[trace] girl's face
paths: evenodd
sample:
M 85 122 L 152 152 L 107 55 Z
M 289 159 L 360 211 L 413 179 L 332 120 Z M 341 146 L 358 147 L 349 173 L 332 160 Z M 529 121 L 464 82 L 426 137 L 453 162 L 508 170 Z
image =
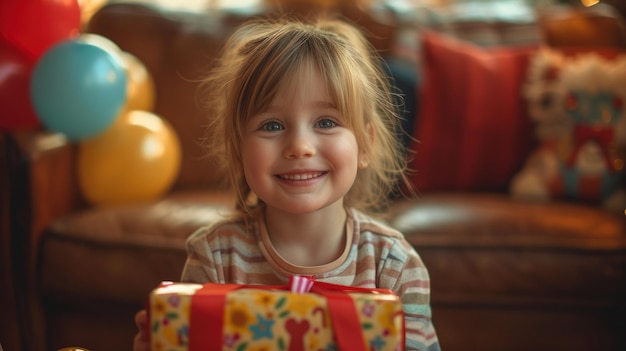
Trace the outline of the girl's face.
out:
M 282 86 L 267 111 L 263 111 L 253 116 L 246 122 L 242 147 L 242 161 L 246 180 L 251 189 L 268 207 L 295 214 L 303 214 L 313 212 L 334 205 L 343 206 L 343 197 L 350 189 L 356 178 L 359 160 L 359 150 L 354 133 L 347 127 L 344 119 L 329 96 L 323 80 L 317 70 L 291 80 Z

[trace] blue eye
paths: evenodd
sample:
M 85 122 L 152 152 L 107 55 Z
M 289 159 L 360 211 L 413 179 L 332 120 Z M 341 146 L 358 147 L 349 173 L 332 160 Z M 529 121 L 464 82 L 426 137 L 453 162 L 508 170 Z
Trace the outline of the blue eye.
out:
M 336 126 L 336 124 L 333 120 L 329 119 L 322 119 L 317 123 L 320 128 L 325 128 L 323 129 L 330 128 Z
M 268 121 L 261 126 L 261 129 L 264 131 L 278 131 L 283 129 L 283 126 L 279 123 L 275 121 Z

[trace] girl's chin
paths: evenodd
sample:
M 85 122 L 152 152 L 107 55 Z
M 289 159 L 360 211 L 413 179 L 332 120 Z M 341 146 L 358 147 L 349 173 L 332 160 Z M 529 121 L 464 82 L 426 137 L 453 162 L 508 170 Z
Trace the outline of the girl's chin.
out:
M 316 212 L 324 208 L 319 206 L 309 206 L 301 204 L 285 205 L 274 206 L 267 204 L 266 205 L 270 210 L 279 211 L 284 213 L 288 213 L 294 215 L 304 215 Z
M 343 201 L 325 202 L 320 202 L 318 198 L 308 202 L 306 199 L 301 199 L 290 201 L 283 201 L 280 203 L 265 202 L 265 205 L 271 210 L 276 210 L 295 215 L 304 215 L 330 209 L 334 211 L 339 208 L 343 207 Z

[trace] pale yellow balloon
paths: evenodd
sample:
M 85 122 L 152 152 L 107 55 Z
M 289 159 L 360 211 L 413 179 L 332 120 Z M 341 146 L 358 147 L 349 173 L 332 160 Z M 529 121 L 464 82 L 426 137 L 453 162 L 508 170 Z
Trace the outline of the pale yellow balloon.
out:
M 181 149 L 178 135 L 169 123 L 152 112 L 135 110 L 122 114 L 110 128 L 96 137 L 82 141 L 79 145 L 78 162 L 78 175 L 80 187 L 83 195 L 90 203 L 98 205 L 114 205 L 150 201 L 158 198 L 168 191 L 174 182 L 180 169 L 181 159 Z
M 135 56 L 123 50 L 122 55 L 126 65 L 127 79 L 127 101 L 123 110 L 130 111 L 135 110 L 152 111 L 154 110 L 155 98 L 156 94 L 155 85 L 152 76 L 143 63 Z
M 85 28 L 93 15 L 102 7 L 106 4 L 107 0 L 78 0 L 79 8 L 80 6 L 80 11 L 81 25 Z

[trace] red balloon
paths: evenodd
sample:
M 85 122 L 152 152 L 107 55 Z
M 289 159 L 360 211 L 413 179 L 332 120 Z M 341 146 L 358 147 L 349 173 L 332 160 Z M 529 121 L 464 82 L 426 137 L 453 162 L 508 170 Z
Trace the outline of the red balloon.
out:
M 71 39 L 77 36 L 80 30 L 80 8 L 77 0 L 0 0 L 0 36 L 33 59 L 37 59 L 54 44 L 66 39 Z
M 9 44 L 0 40 L 0 130 L 32 129 L 39 126 L 40 124 L 31 102 L 30 91 L 30 84 L 31 76 L 34 65 L 33 61 L 24 54 Z

